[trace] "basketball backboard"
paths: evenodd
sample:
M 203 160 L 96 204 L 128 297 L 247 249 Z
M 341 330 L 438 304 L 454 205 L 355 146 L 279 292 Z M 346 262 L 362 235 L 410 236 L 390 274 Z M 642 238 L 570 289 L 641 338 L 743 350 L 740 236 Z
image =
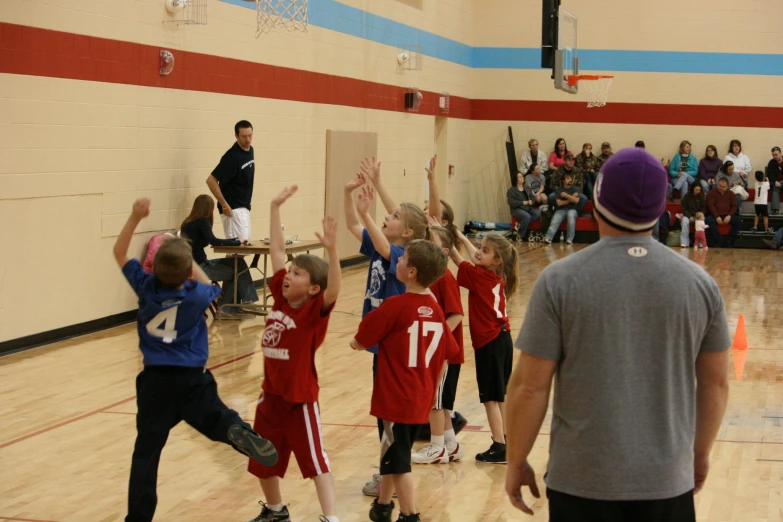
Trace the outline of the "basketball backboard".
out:
M 578 91 L 578 84 L 569 84 L 568 78 L 579 74 L 578 61 L 578 36 L 577 17 L 573 14 L 561 7 L 559 7 L 557 15 L 557 48 L 555 55 L 553 72 L 555 85 L 556 88 L 575 95 Z

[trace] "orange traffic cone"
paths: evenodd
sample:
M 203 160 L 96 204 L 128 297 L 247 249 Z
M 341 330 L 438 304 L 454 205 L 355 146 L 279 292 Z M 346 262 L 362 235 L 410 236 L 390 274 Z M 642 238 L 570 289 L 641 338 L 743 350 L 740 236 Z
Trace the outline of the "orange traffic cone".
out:
M 732 347 L 734 359 L 735 375 L 738 381 L 742 380 L 747 353 L 747 351 L 750 347 L 747 342 L 747 338 L 744 319 L 744 316 L 740 313 Z

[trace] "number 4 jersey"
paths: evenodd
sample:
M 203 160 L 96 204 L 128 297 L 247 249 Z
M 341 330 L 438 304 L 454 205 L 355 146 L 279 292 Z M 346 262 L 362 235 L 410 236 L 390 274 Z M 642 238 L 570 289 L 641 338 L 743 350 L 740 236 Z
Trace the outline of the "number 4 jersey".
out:
M 378 344 L 378 364 L 371 402 L 371 415 L 387 421 L 408 424 L 422 424 L 427 422 L 433 404 L 436 382 L 446 359 L 456 356 L 458 348 L 438 305 L 430 294 L 405 293 L 385 300 L 379 308 L 366 315 L 362 321 L 355 339 L 363 346 Z
M 141 265 L 137 259 L 131 259 L 123 267 L 122 272 L 138 297 L 138 323 L 139 345 L 144 357 L 144 366 L 166 366 L 205 367 L 208 356 L 208 344 L 207 329 L 203 314 L 211 303 L 221 292 L 221 287 L 214 285 L 209 285 L 194 281 L 186 281 L 181 289 L 164 288 L 156 276 L 144 272 Z

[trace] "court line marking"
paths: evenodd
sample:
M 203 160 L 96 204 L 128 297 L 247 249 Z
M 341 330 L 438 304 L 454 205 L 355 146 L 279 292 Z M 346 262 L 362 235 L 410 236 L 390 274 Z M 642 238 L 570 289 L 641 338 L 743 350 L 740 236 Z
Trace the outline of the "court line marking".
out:
M 58 423 L 53 425 L 8 441 L 4 443 L 0 444 L 0 450 L 17 443 L 56 429 L 90 417 L 100 413 L 103 413 L 110 409 L 133 400 L 137 397 L 135 395 L 130 397 L 98 409 Z M 254 351 L 207 368 L 211 371 L 247 358 L 261 351 Z M 48 522 L 46 521 L 31 521 L 34 522 Z
M 8 517 L 4 517 L 0 516 L 0 521 L 9 521 L 30 522 L 54 522 L 56 521 L 46 520 L 30 519 L 22 518 Z

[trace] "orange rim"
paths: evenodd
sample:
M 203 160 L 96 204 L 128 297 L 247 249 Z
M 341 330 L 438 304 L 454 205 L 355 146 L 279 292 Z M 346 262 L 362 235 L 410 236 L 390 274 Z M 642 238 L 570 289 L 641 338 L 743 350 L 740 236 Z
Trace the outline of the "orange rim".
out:
M 580 81 L 593 81 L 601 79 L 613 79 L 613 75 L 572 75 L 567 78 L 567 82 L 569 86 L 575 86 Z

